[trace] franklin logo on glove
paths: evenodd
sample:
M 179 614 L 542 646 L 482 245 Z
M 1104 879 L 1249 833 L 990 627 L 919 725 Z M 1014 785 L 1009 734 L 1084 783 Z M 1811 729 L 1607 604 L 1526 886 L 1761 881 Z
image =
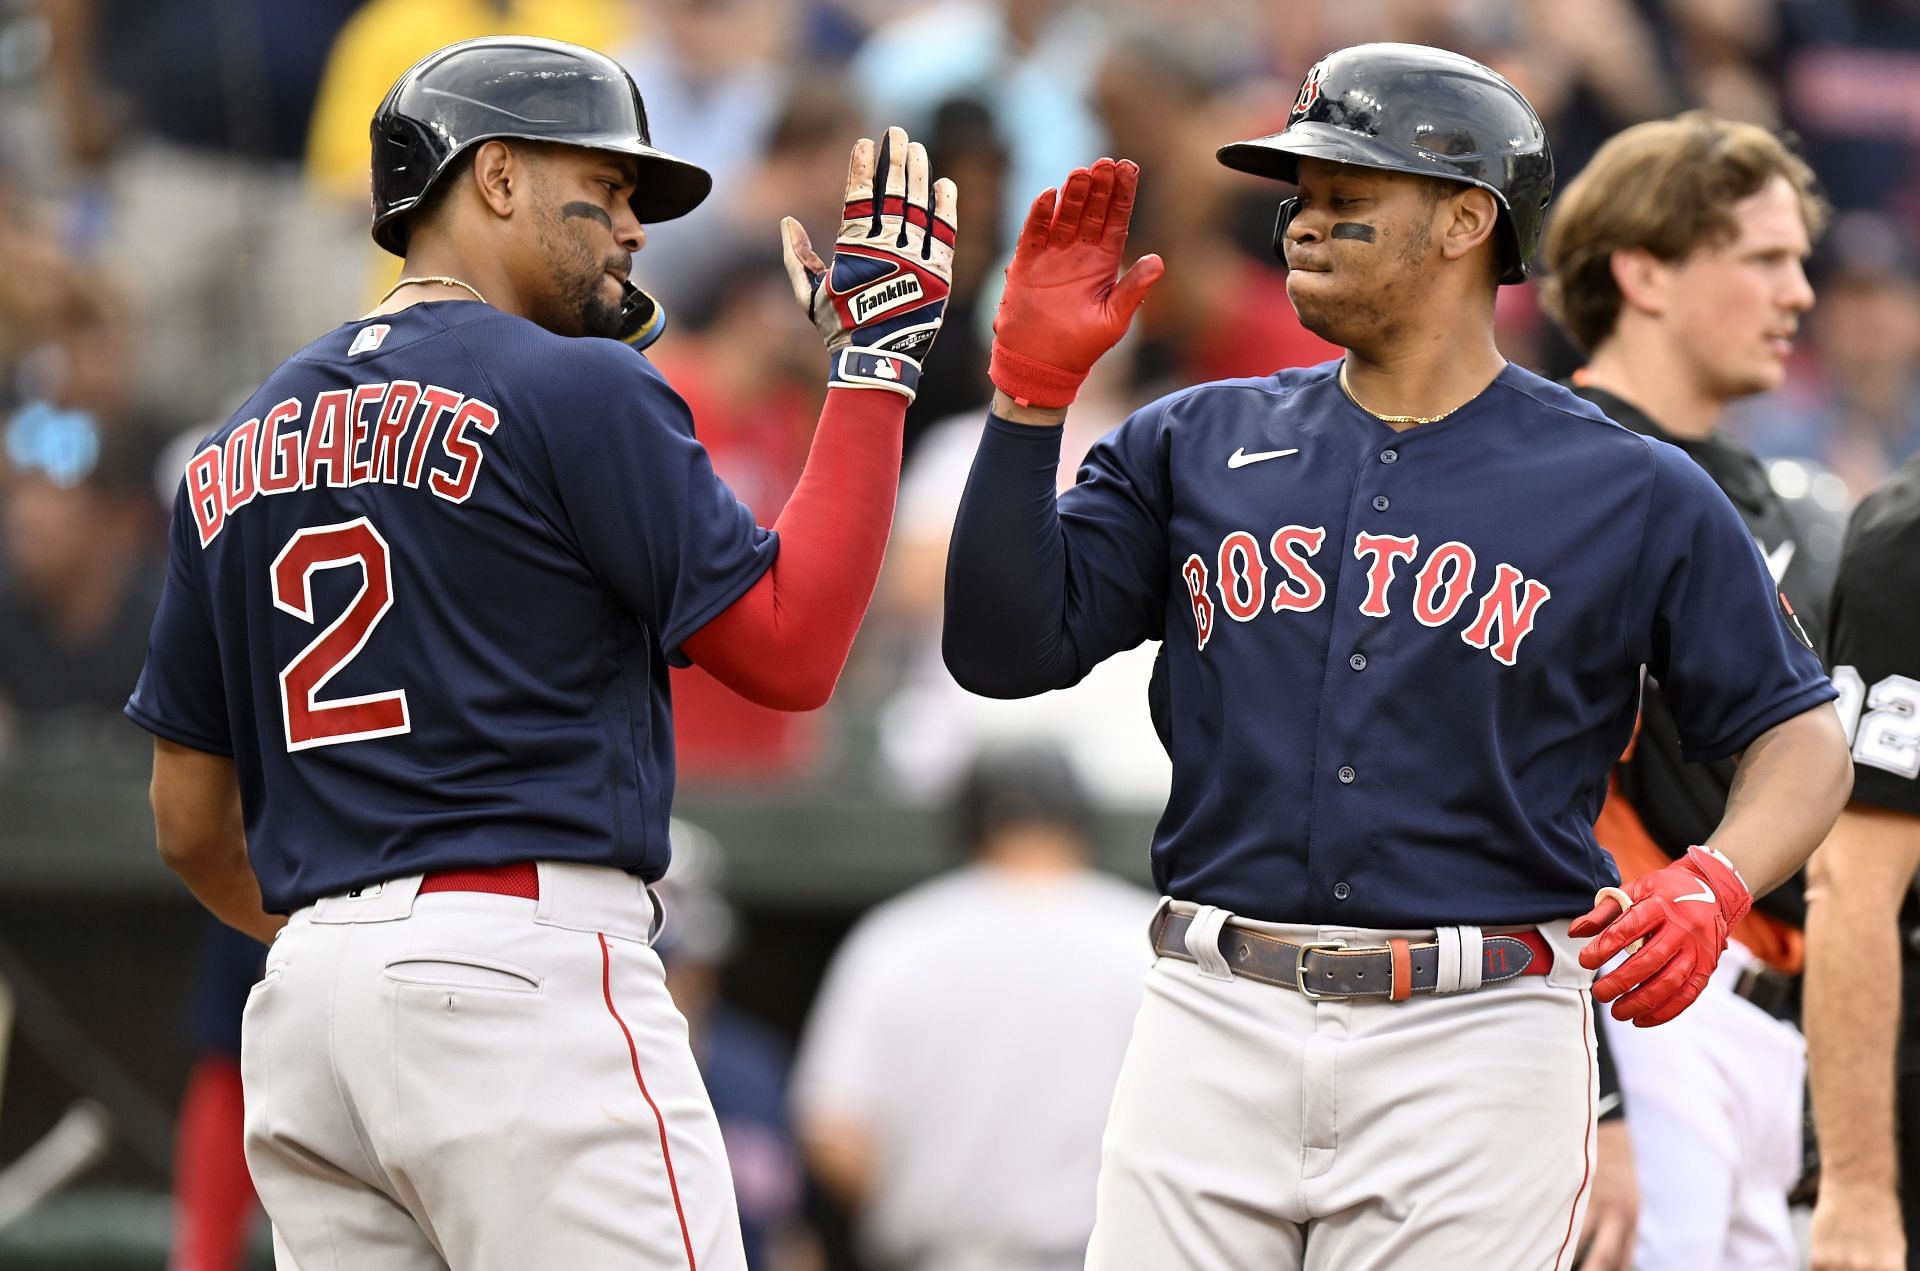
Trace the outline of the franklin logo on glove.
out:
M 862 323 L 897 308 L 920 300 L 924 294 L 918 278 L 907 275 L 854 296 L 855 321 Z
M 830 354 L 830 386 L 887 390 L 912 399 L 917 391 L 921 362 L 940 329 L 951 288 L 957 190 L 950 179 L 931 180 L 925 148 L 895 126 L 882 135 L 876 157 L 870 141 L 861 141 L 849 178 L 848 195 L 831 262 L 820 259 L 799 222 L 790 217 L 782 222 L 783 255 L 794 293 L 825 340 Z

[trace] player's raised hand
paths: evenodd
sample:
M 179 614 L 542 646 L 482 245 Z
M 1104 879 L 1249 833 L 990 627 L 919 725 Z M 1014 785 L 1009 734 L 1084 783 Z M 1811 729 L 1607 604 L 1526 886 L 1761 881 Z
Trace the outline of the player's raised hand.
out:
M 1089 168 L 1076 169 L 1059 190 L 1049 189 L 1035 199 L 1019 238 L 995 321 L 990 376 L 995 385 L 1021 404 L 1060 409 L 1070 404 L 1095 361 L 1119 340 L 1151 287 L 1165 271 L 1158 255 L 1146 255 L 1120 274 L 1139 175 L 1136 163 L 1102 158 Z
M 914 398 L 923 359 L 939 330 L 950 293 L 957 218 L 957 188 L 950 179 L 931 180 L 926 150 L 898 127 L 890 127 L 877 145 L 865 137 L 855 143 L 850 159 L 843 219 L 831 263 L 820 260 L 800 222 L 788 216 L 782 222 L 783 255 L 795 295 L 824 339 L 831 356 L 829 385 L 887 389 Z
M 1645 1028 L 1671 1020 L 1695 1000 L 1706 984 L 1725 949 L 1730 931 L 1751 908 L 1753 897 L 1729 861 L 1714 850 L 1695 846 L 1682 858 L 1664 868 L 1631 881 L 1624 889 L 1632 904 L 1624 908 L 1607 888 L 1592 910 L 1570 924 L 1570 935 L 1593 938 L 1580 954 L 1581 964 L 1594 970 L 1638 941 L 1639 945 L 1621 965 L 1595 982 L 1593 992 L 1598 1001 L 1613 1002 L 1612 1015 Z

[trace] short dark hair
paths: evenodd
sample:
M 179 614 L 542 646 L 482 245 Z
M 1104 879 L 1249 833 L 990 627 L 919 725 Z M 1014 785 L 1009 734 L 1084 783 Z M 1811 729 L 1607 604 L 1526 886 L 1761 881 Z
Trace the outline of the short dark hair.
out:
M 1591 351 L 1613 334 L 1623 301 L 1611 267 L 1613 254 L 1639 248 L 1664 261 L 1677 263 L 1703 247 L 1725 245 L 1737 235 L 1733 206 L 1761 192 L 1776 177 L 1786 178 L 1795 192 L 1809 236 L 1818 236 L 1831 215 L 1807 163 L 1780 138 L 1758 125 L 1724 119 L 1705 111 L 1690 111 L 1672 119 L 1647 122 L 1627 129 L 1607 141 L 1560 198 L 1545 235 L 1544 258 L 1549 274 L 1541 295 L 1547 309 L 1583 349 Z
M 419 226 L 431 223 L 440 216 L 453 191 L 471 170 L 478 146 L 470 146 L 453 157 L 410 209 L 399 219 L 402 238 L 409 241 L 413 230 Z
M 1067 754 L 1057 744 L 1037 739 L 989 742 L 976 754 L 963 775 L 954 797 L 955 828 L 962 848 L 971 855 L 999 830 L 1014 824 L 1049 824 L 1064 827 L 1085 841 L 1092 834 L 1092 808 L 1088 794 Z

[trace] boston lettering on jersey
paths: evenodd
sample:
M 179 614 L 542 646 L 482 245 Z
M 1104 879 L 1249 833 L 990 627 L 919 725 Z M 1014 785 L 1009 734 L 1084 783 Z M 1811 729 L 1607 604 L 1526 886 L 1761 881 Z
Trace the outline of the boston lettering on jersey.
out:
M 1682 754 L 1704 761 L 1737 752 L 1773 724 L 1834 697 L 1818 663 L 1785 621 L 1761 550 L 1715 482 L 1681 451 L 1620 427 L 1587 402 L 1514 366 L 1446 420 L 1398 431 L 1354 405 L 1332 364 L 1186 389 L 1141 409 L 1090 449 L 1073 487 L 1052 500 L 1060 443 L 1052 431 L 990 419 L 956 520 L 943 651 L 970 690 L 1016 697 L 1079 681 L 1102 658 L 1156 639 L 1163 653 L 1149 698 L 1175 773 L 1151 855 L 1162 892 L 1255 919 L 1402 929 L 1534 922 L 1581 913 L 1615 873 L 1593 830 L 1613 765 L 1631 737 L 1646 672 L 1669 690 Z
M 1326 527 L 1291 525 L 1275 530 L 1266 545 L 1281 576 L 1267 600 L 1268 568 L 1259 537 L 1243 529 L 1226 534 L 1214 555 L 1218 572 L 1214 584 L 1221 608 L 1236 622 L 1249 622 L 1263 612 L 1312 612 L 1326 600 L 1327 584 L 1308 559 L 1319 552 L 1327 537 Z M 1505 666 L 1514 666 L 1520 642 L 1533 629 L 1542 605 L 1553 595 L 1549 587 L 1502 561 L 1459 637 L 1469 645 L 1488 651 Z M 1468 544 L 1450 539 L 1432 550 L 1414 576 L 1410 613 L 1427 627 L 1442 627 L 1460 616 L 1472 592 L 1478 558 Z M 1366 617 L 1387 618 L 1393 613 L 1389 592 L 1399 564 L 1412 562 L 1420 556 L 1419 535 L 1400 536 L 1359 531 L 1354 538 L 1353 556 L 1367 565 L 1368 590 L 1357 607 Z M 1215 600 L 1209 594 L 1209 564 L 1197 553 L 1188 556 L 1181 571 L 1193 610 L 1198 650 L 1205 651 L 1214 631 Z
M 396 380 L 317 393 L 310 405 L 293 396 L 281 401 L 264 415 L 236 424 L 223 440 L 212 440 L 187 463 L 185 491 L 203 549 L 223 530 L 228 517 L 257 498 L 325 487 L 345 488 L 373 482 L 419 488 L 457 505 L 469 499 L 485 456 L 478 441 L 499 427 L 500 412 L 486 401 L 431 384 Z M 436 466 L 431 452 L 437 435 L 440 454 L 451 466 Z

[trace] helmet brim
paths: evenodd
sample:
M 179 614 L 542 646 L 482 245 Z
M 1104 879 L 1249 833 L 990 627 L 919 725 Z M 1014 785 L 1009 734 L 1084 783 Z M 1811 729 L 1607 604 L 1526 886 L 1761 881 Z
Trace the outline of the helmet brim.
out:
M 549 141 L 510 134 L 476 138 L 450 155 L 420 195 L 393 206 L 375 219 L 371 233 L 377 244 L 392 254 L 404 257 L 407 247 L 406 216 L 425 198 L 460 154 L 488 140 L 530 140 L 630 155 L 639 161 L 635 191 L 629 201 L 634 214 L 644 226 L 681 218 L 696 209 L 710 195 L 714 179 L 706 169 L 631 137 L 611 136 Z
M 1444 170 L 1437 155 L 1433 166 L 1423 165 L 1391 145 L 1329 124 L 1303 121 L 1280 132 L 1222 146 L 1215 152 L 1219 162 L 1230 169 L 1291 184 L 1298 184 L 1298 159 L 1307 157 L 1377 169 L 1431 176 L 1452 181 L 1463 181 L 1457 174 Z

